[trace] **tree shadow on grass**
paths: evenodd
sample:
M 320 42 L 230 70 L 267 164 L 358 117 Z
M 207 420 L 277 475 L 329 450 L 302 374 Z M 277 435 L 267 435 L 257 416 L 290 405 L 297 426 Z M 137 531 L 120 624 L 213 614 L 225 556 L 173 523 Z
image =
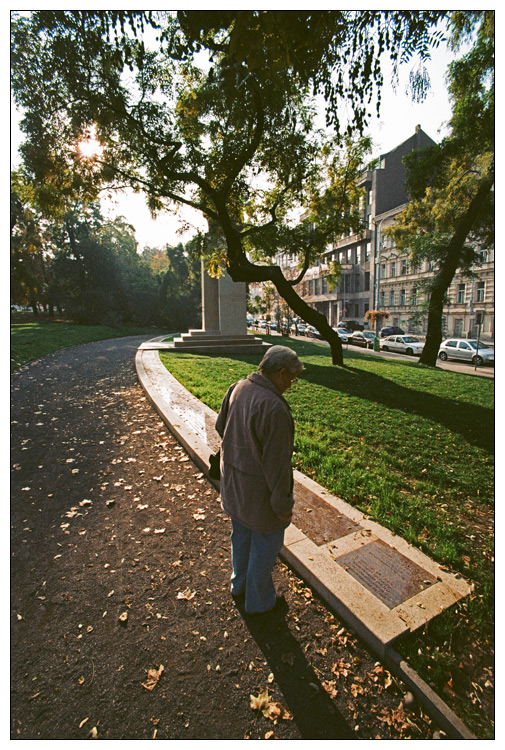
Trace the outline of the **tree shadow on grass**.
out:
M 391 409 L 396 409 L 408 415 L 418 415 L 441 425 L 452 432 L 460 434 L 466 441 L 492 454 L 494 453 L 494 413 L 492 409 L 420 391 L 395 383 L 379 374 L 369 372 L 349 366 L 338 368 L 308 364 L 303 374 L 303 380 L 355 397 L 373 402 Z
M 242 603 L 236 602 L 237 607 L 241 613 L 249 631 L 264 655 L 274 676 L 277 685 L 282 693 L 286 706 L 292 715 L 303 739 L 357 739 L 356 735 L 330 698 L 313 669 L 308 662 L 298 642 L 292 634 L 282 613 L 265 616 L 252 616 L 245 614 Z

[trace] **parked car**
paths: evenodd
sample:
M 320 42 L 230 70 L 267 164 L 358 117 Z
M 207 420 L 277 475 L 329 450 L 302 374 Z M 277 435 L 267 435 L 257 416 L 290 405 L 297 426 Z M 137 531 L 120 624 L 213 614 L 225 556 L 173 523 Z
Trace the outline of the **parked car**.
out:
M 290 328 L 291 332 L 297 335 L 304 335 L 307 327 L 305 323 L 293 323 Z
M 372 331 L 356 331 L 348 338 L 347 343 L 356 346 L 372 349 L 374 345 L 375 335 Z
M 380 339 L 391 335 L 404 335 L 406 331 L 397 326 L 388 326 L 381 328 L 379 333 Z
M 424 343 L 414 336 L 408 335 L 392 335 L 381 340 L 380 345 L 381 350 L 407 354 L 408 355 L 418 355 L 423 351 Z
M 364 326 L 356 321 L 352 320 L 348 320 L 346 321 L 340 321 L 337 325 L 338 328 L 343 328 L 351 332 L 358 331 L 364 331 Z
M 352 332 L 344 328 L 337 327 L 338 328 L 333 328 L 339 336 L 343 343 L 347 343 L 349 337 L 352 336 Z
M 270 330 L 277 330 L 278 326 L 276 321 L 269 321 L 269 326 Z
M 458 359 L 472 362 L 473 364 L 480 365 L 486 363 L 494 365 L 494 348 L 485 342 L 479 342 L 475 339 L 462 339 L 454 338 L 443 341 L 439 349 L 438 357 L 443 361 L 450 359 Z
M 307 324 L 304 334 L 306 337 L 319 338 L 320 334 L 318 330 L 313 326 Z

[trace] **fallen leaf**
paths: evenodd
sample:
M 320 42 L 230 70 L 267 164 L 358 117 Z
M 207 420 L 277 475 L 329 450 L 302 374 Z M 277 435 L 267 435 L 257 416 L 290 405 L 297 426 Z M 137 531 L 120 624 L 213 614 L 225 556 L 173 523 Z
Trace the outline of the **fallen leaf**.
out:
M 145 683 L 141 683 L 143 687 L 150 691 L 152 691 L 157 684 L 164 670 L 164 666 L 161 664 L 158 669 L 152 668 L 147 671 L 147 679 Z
M 191 592 L 190 588 L 186 588 L 185 590 L 181 591 L 179 591 L 176 597 L 177 599 L 182 600 L 182 599 L 187 600 L 191 600 L 196 595 L 195 591 Z
M 270 700 L 271 699 L 267 688 L 264 692 L 259 692 L 257 696 L 250 694 L 250 707 L 254 710 L 262 711 L 261 712 L 265 718 L 269 718 L 275 724 L 280 720 L 292 720 L 292 716 L 288 710 L 281 704 Z

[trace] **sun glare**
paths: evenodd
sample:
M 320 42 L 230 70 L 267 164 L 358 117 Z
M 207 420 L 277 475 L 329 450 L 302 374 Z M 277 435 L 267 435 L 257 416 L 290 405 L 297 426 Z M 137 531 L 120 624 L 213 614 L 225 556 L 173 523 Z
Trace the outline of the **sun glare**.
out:
M 78 146 L 78 151 L 81 156 L 85 158 L 91 158 L 100 155 L 102 151 L 102 147 L 100 143 L 96 139 L 92 138 L 87 138 L 79 141 Z

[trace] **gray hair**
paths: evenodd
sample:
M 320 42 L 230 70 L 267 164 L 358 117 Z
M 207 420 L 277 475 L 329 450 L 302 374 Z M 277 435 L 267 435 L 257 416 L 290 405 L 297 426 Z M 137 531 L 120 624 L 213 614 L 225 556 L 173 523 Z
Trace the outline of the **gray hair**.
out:
M 300 372 L 305 367 L 299 359 L 295 351 L 285 346 L 276 345 L 269 348 L 265 354 L 257 370 L 263 373 L 273 373 L 281 370 L 285 368 L 291 373 Z

